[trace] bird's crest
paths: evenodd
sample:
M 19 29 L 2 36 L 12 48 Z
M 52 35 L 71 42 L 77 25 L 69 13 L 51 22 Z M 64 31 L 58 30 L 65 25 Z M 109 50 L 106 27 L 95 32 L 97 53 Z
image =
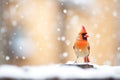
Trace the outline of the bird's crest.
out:
M 82 27 L 82 28 L 80 32 L 81 33 L 87 33 L 85 28 L 83 24 Z

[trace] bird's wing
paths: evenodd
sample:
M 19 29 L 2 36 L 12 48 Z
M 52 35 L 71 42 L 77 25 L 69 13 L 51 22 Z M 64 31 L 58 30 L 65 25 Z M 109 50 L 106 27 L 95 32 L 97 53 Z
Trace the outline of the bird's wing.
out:
M 88 51 L 90 55 L 90 46 L 88 42 Z
M 88 42 L 88 54 L 89 52 L 88 57 L 90 53 L 90 44 Z
M 73 46 L 73 49 L 75 49 L 75 43 Z

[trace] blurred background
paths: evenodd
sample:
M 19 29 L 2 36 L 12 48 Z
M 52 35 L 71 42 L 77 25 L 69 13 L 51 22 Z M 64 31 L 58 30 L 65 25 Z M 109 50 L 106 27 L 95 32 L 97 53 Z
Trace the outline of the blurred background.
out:
M 0 0 L 0 64 L 11 64 L 20 66 L 25 65 L 41 65 L 50 64 L 65 63 L 68 61 L 73 61 L 76 59 L 76 55 L 74 54 L 73 47 L 74 41 L 75 41 L 78 34 L 81 29 L 81 25 L 85 25 L 88 33 L 90 37 L 88 38 L 91 48 L 91 52 L 90 57 L 91 63 L 93 63 L 101 65 L 120 65 L 120 11 L 120 0 Z M 83 62 L 83 58 L 79 58 L 79 62 Z

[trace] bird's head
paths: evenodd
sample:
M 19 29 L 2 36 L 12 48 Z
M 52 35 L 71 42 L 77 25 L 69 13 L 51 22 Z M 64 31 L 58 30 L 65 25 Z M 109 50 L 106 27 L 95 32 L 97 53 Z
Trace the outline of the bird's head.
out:
M 81 36 L 79 37 L 83 39 L 84 40 L 88 40 L 86 39 L 90 36 L 88 36 L 86 30 L 84 26 L 82 26 L 82 28 L 79 34 Z

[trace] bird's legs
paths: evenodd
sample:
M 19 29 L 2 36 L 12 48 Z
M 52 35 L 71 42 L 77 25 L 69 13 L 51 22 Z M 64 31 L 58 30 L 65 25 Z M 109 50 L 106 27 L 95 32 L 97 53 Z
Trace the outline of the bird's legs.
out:
M 77 63 L 79 57 L 77 55 L 76 61 L 75 59 L 74 64 Z
M 84 62 L 86 63 L 90 62 L 90 61 L 88 56 L 84 58 Z

